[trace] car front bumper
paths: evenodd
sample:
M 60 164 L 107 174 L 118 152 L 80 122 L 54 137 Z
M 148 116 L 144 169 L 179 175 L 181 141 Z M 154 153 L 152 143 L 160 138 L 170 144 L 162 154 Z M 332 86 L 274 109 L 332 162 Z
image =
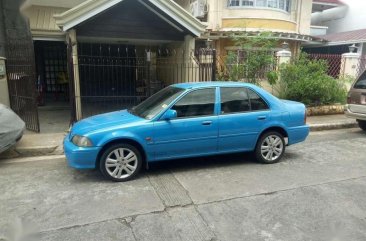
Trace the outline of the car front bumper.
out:
M 96 168 L 97 157 L 99 152 L 101 149 L 101 147 L 79 147 L 75 145 L 71 142 L 69 138 L 70 138 L 68 134 L 64 139 L 63 145 L 64 149 L 64 152 L 69 166 L 74 168 L 77 169 L 92 169 Z
M 361 120 L 366 120 L 366 114 L 362 113 L 357 112 L 353 112 L 351 109 L 351 105 L 346 105 L 345 108 L 345 115 L 349 118 Z M 364 105 L 352 105 L 359 107 L 356 109 L 362 109 L 366 113 L 366 106 Z

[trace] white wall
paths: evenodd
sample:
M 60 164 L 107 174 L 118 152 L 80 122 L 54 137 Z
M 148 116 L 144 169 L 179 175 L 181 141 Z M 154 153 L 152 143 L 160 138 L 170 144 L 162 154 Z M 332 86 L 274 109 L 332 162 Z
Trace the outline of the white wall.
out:
M 366 1 L 364 0 L 343 0 L 343 2 L 349 6 L 347 11 L 345 17 L 341 19 L 325 22 L 322 24 L 329 27 L 327 32 L 328 34 L 333 33 L 349 31 L 355 30 L 362 29 L 366 28 Z

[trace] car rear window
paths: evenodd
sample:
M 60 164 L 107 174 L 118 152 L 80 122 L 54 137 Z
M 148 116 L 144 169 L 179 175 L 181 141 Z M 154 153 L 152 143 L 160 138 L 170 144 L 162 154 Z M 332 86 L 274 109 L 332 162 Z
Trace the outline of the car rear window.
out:
M 359 89 L 366 89 L 366 70 L 359 78 L 356 83 L 355 82 L 354 88 Z

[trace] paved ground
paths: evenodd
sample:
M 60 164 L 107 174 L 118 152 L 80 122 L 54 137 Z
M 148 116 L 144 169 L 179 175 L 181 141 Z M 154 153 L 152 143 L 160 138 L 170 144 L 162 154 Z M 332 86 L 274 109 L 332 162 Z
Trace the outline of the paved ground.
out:
M 263 165 L 253 162 L 251 155 L 219 156 L 201 159 L 182 160 L 154 165 L 136 180 L 125 183 L 114 183 L 103 180 L 96 171 L 78 171 L 68 168 L 63 159 L 24 162 L 0 161 L 0 236 L 8 237 L 13 233 L 27 233 L 30 227 L 41 232 L 35 239 L 48 241 L 105 240 L 196 240 L 262 240 L 266 241 L 285 240 L 348 240 L 366 240 L 366 154 L 365 150 L 366 134 L 355 128 L 342 130 L 314 132 L 305 143 L 289 147 L 283 161 L 273 165 Z

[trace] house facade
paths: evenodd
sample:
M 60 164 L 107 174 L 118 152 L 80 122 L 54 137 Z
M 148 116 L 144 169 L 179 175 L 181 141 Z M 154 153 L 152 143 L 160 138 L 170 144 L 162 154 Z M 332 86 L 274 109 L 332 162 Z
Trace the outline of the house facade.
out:
M 182 0 L 176 1 L 186 9 L 195 15 L 207 26 L 205 33 L 199 38 L 205 41 L 208 39 L 212 40 L 216 49 L 221 55 L 225 55 L 227 51 L 235 47 L 235 42 L 234 44 L 231 37 L 245 33 L 249 35 L 255 35 L 259 32 L 266 31 L 271 31 L 280 44 L 285 41 L 289 44 L 290 49 L 293 54 L 297 54 L 302 44 L 314 40 L 310 36 L 310 17 L 312 5 L 312 1 L 296 0 L 224 0 L 206 0 L 198 1 Z M 195 2 L 202 2 L 204 6 L 204 11 L 195 11 Z
M 36 104 L 48 104 L 54 101 L 70 101 L 71 111 L 73 121 L 95 114 L 133 106 L 153 93 L 167 85 L 178 82 L 211 80 L 215 78 L 216 53 L 208 49 L 216 49 L 218 55 L 226 55 L 228 51 L 237 48 L 232 40 L 233 36 L 245 32 L 250 35 L 255 35 L 262 31 L 271 31 L 281 47 L 281 43 L 285 41 L 289 44 L 291 52 L 296 55 L 302 43 L 314 40 L 310 36 L 310 23 L 311 1 L 299 0 L 250 0 L 246 1 L 230 0 L 101 0 L 28 0 L 20 4 L 11 4 L 12 11 L 20 10 L 22 17 L 18 14 L 14 14 L 14 22 L 23 22 L 28 28 L 22 29 L 29 34 L 26 48 L 33 51 L 33 65 L 31 61 L 32 57 L 30 53 L 27 71 L 31 74 L 19 74 L 20 70 L 10 68 L 12 63 L 8 60 L 8 83 L 26 81 L 34 84 L 37 95 L 28 97 L 34 99 Z M 17 92 L 20 84 L 9 87 L 11 103 L 20 98 Z M 1 0 L 2 4 L 8 5 L 15 1 Z M 6 51 L 5 57 L 9 57 L 10 51 Z M 8 47 L 11 41 L 8 35 Z M 18 66 L 14 57 L 14 66 Z

